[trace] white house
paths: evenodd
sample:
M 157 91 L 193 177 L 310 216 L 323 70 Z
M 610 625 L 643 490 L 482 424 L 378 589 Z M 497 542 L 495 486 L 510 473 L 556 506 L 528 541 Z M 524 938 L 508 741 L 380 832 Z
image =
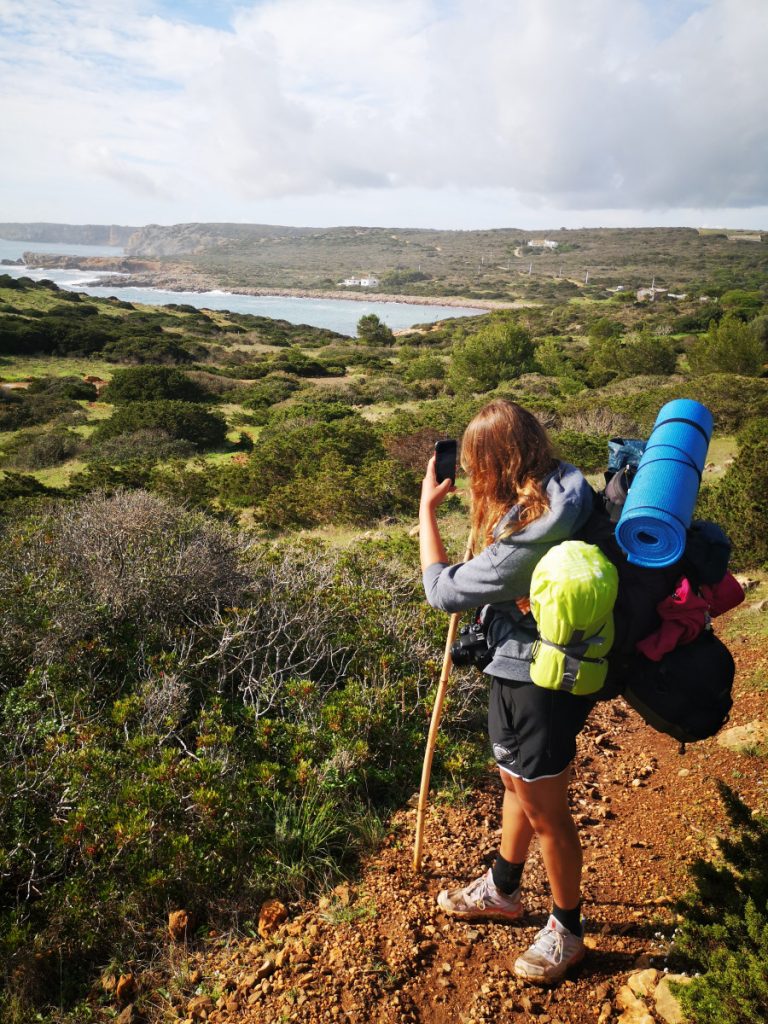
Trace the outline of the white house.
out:
M 339 283 L 343 286 L 348 287 L 360 286 L 361 287 L 376 287 L 379 283 L 379 279 L 374 276 L 366 276 L 357 278 L 355 277 L 348 278 Z
M 546 239 L 531 239 L 526 243 L 528 247 L 554 250 L 558 248 L 559 244 L 557 241 Z

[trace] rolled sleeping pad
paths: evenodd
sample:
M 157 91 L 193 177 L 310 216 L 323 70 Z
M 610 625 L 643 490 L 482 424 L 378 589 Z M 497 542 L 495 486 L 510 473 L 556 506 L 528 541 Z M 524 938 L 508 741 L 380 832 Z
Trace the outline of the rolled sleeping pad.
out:
M 681 558 L 684 551 L 687 531 L 690 526 L 713 428 L 713 418 L 708 409 L 694 400 L 678 399 L 667 403 L 660 411 L 628 493 L 615 533 L 618 542 L 630 562 L 644 567 L 661 568 L 672 564 Z

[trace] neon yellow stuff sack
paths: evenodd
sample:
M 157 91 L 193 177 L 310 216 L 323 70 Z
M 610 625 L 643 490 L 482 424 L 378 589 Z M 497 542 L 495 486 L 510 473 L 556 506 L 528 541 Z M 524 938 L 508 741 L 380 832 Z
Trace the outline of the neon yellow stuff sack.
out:
M 566 541 L 552 548 L 538 563 L 532 576 L 530 596 L 531 610 L 537 623 L 539 636 L 531 669 L 533 682 L 543 687 L 583 695 L 597 692 L 604 684 L 608 667 L 606 657 L 614 641 L 613 607 L 618 593 L 618 574 L 616 568 L 597 546 L 578 541 Z

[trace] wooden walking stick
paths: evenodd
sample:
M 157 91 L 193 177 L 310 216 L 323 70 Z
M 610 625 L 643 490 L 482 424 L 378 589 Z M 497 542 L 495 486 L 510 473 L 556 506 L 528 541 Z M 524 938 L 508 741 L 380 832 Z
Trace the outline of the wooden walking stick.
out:
M 416 872 L 421 871 L 423 837 L 433 756 L 448 682 L 452 666 L 451 649 L 457 634 L 460 613 L 452 613 L 450 617 L 441 674 L 431 719 L 424 759 L 417 811 L 413 866 Z M 470 536 L 464 558 L 465 563 L 472 557 L 472 540 Z

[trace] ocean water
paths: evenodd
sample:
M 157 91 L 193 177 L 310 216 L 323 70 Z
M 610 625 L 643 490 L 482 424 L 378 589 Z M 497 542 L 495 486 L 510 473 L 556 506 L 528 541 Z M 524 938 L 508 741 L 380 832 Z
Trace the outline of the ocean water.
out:
M 421 304 L 275 296 L 254 296 L 218 290 L 206 292 L 173 291 L 150 288 L 99 286 L 99 277 L 114 276 L 96 272 L 27 267 L 0 266 L 0 273 L 29 277 L 35 280 L 50 279 L 63 288 L 84 292 L 99 297 L 115 295 L 126 301 L 150 305 L 174 303 L 188 304 L 194 307 L 254 314 L 295 323 L 327 328 L 352 337 L 356 334 L 356 325 L 361 316 L 374 313 L 393 330 L 407 329 L 415 324 L 430 323 L 451 317 L 474 316 L 486 311 L 477 308 Z M 123 250 L 117 247 L 58 245 L 0 240 L 0 259 L 18 259 L 24 251 L 52 252 L 63 255 L 123 255 Z

